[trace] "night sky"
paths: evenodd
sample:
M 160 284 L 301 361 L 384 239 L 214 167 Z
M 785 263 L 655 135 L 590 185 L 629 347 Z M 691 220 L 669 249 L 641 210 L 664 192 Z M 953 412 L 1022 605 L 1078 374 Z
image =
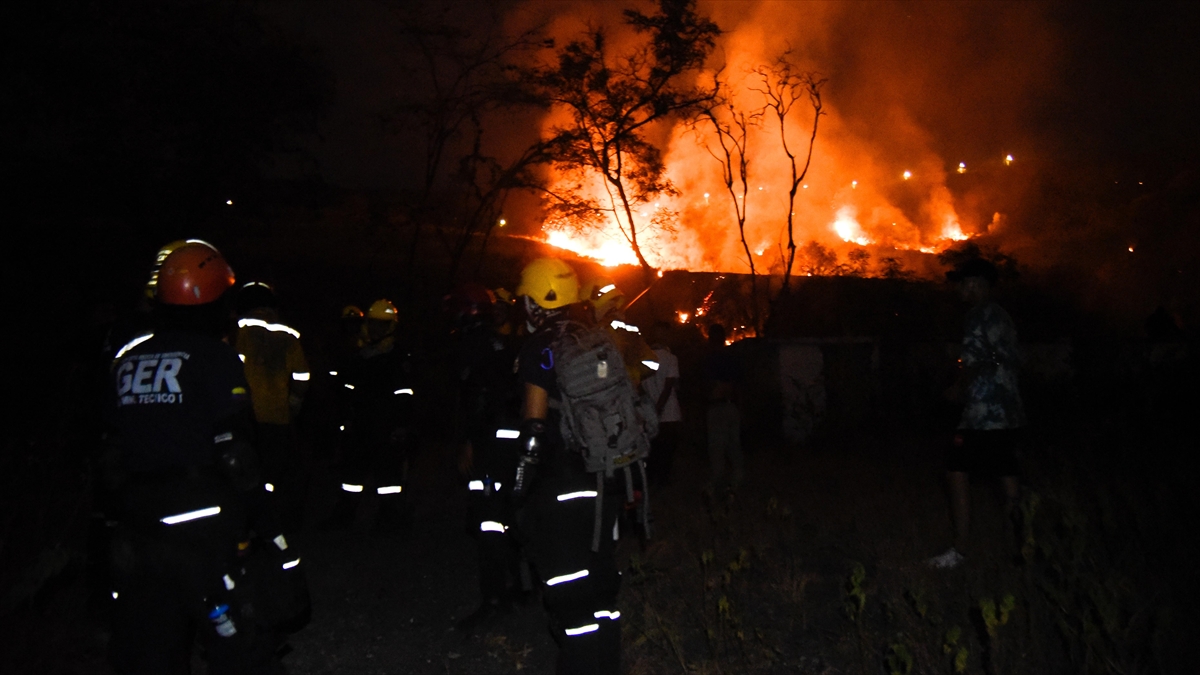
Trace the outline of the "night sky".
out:
M 9 185 L 14 188 L 16 229 L 42 262 L 70 253 L 57 248 L 68 232 L 89 251 L 135 247 L 139 253 L 219 215 L 227 198 L 259 211 L 279 195 L 267 188 L 281 180 L 300 181 L 343 193 L 367 190 L 402 202 L 421 182 L 422 139 L 395 116 L 403 106 L 428 95 L 429 80 L 413 40 L 402 29 L 419 5 L 359 0 L 343 2 L 123 2 L 112 3 L 47 2 L 23 7 L 10 72 Z M 850 178 L 856 170 L 893 175 L 911 158 L 932 165 L 995 163 L 1012 151 L 1029 168 L 1006 208 L 1005 244 L 1031 263 L 1084 262 L 1093 249 L 1110 253 L 1154 238 L 1156 224 L 1060 226 L 1027 211 L 1044 208 L 1034 196 L 1052 174 L 1053 191 L 1075 190 L 1128 211 L 1130 202 L 1182 183 L 1187 204 L 1198 188 L 1188 174 L 1200 152 L 1200 130 L 1194 119 L 1200 103 L 1200 12 L 1193 3 L 702 3 L 726 33 L 713 56 L 714 66 L 764 58 L 790 45 L 804 65 L 826 76 L 830 120 L 817 150 L 855 159 L 849 168 L 814 167 L 815 177 Z M 609 2 L 439 2 L 424 12 L 473 35 L 499 28 L 511 32 L 540 24 L 561 43 L 588 25 L 613 25 L 620 17 Z M 550 123 L 538 114 L 492 116 L 487 140 L 501 155 L 537 137 Z M 995 199 L 983 192 L 958 201 L 979 206 L 962 224 L 968 232 L 1002 234 L 989 218 Z M 534 200 L 514 201 L 517 228 L 536 235 L 541 225 Z M 1195 217 L 1194 208 L 1176 206 L 1160 246 L 1168 247 Z

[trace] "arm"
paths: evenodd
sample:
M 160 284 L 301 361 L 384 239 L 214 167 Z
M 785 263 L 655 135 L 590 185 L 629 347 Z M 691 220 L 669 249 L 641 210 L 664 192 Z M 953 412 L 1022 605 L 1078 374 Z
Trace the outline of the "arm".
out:
M 523 420 L 520 439 L 521 449 L 515 480 L 513 486 L 513 495 L 520 499 L 527 494 L 536 472 L 536 466 L 540 461 L 542 452 L 547 443 L 545 418 L 548 412 L 548 391 L 536 384 L 526 383 L 523 410 Z
M 655 404 L 657 414 L 661 417 L 665 407 L 677 385 L 678 377 L 668 377 L 665 380 L 663 389 Z
M 525 393 L 522 414 L 523 420 L 545 420 L 548 413 L 548 393 L 546 389 L 534 384 L 525 383 Z

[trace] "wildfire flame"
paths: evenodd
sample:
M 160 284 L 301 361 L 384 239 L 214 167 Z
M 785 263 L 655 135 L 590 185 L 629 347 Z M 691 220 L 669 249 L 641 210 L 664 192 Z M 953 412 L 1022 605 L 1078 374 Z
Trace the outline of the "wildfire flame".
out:
M 958 221 L 952 216 L 947 216 L 941 234 L 943 239 L 947 239 L 953 241 L 963 241 L 968 239 L 969 235 L 964 234 Z
M 612 230 L 595 229 L 584 232 L 571 233 L 562 229 L 548 230 L 546 242 L 552 246 L 572 251 L 582 256 L 592 258 L 603 266 L 612 267 L 625 264 L 634 265 L 639 264 L 637 259 L 629 244 L 617 233 Z
M 792 195 L 793 168 L 779 144 L 779 128 L 786 128 L 788 143 L 797 145 L 803 158 L 812 129 L 812 115 L 802 104 L 778 127 L 752 129 L 745 192 L 736 182 L 731 196 L 721 171 L 720 150 L 710 131 L 678 120 L 666 123 L 653 137 L 672 190 L 646 197 L 627 215 L 603 181 L 569 173 L 548 176 L 555 195 L 583 186 L 582 194 L 607 211 L 602 224 L 547 221 L 541 230 L 546 242 L 610 266 L 639 264 L 628 239 L 632 217 L 642 255 L 653 269 L 748 273 L 747 251 L 758 274 L 778 274 L 786 264 L 788 242 L 821 244 L 844 262 L 850 250 L 869 246 L 872 259 L 878 262 L 892 250 L 936 254 L 981 232 L 995 233 L 993 208 L 980 205 L 1007 204 L 994 192 L 1011 189 L 990 180 L 998 158 L 1008 165 L 1014 161 L 1010 154 L 944 156 L 931 140 L 938 135 L 902 106 L 895 115 L 879 116 L 889 143 L 858 132 L 854 112 L 830 89 L 812 153 L 811 168 Z M 755 28 L 778 23 L 781 13 L 801 31 L 803 12 L 783 11 L 784 3 L 744 3 L 750 9 L 717 9 L 718 23 L 731 19 L 723 66 L 731 102 L 738 110 L 749 111 L 762 107 L 761 83 L 745 73 L 775 57 L 783 42 L 762 39 Z M 817 49 L 809 54 L 794 52 L 798 69 L 819 71 L 830 56 Z M 562 112 L 551 111 L 542 122 L 547 131 L 562 123 Z M 616 13 L 598 12 L 596 22 L 619 21 Z M 702 308 L 689 308 L 689 322 L 705 316 Z M 673 214 L 665 229 L 656 215 Z M 962 181 L 969 163 L 974 179 Z M 878 265 L 859 268 L 873 274 Z
M 843 241 L 855 243 L 863 247 L 872 243 L 859 223 L 856 218 L 856 209 L 852 206 L 847 205 L 842 207 L 837 211 L 832 228 Z

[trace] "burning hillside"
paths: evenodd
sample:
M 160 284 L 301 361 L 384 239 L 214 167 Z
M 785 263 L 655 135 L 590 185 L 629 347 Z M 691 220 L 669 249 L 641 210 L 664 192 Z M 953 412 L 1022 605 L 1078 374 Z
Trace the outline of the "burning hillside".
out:
M 991 232 L 1017 197 L 1010 174 L 1020 170 L 1022 98 L 1000 94 L 1024 87 L 1034 90 L 1045 83 L 1037 68 L 1024 66 L 1031 56 L 1053 51 L 1035 7 L 1003 5 L 982 13 L 955 6 L 874 5 L 761 2 L 757 3 L 701 3 L 696 11 L 720 27 L 713 49 L 671 84 L 681 91 L 716 90 L 717 112 L 707 124 L 700 113 L 706 103 L 647 118 L 637 137 L 652 147 L 647 166 L 629 152 L 624 166 L 589 172 L 556 166 L 550 193 L 580 196 L 594 211 L 581 219 L 579 209 L 552 211 L 542 226 L 547 242 L 610 265 L 640 263 L 630 234 L 648 265 L 654 268 L 749 272 L 748 253 L 759 273 L 782 273 L 787 262 L 789 213 L 796 247 L 815 243 L 841 260 L 880 260 L 904 251 L 936 253 L 959 241 Z M 603 5 L 573 4 L 538 8 L 561 45 L 588 35 L 587 26 L 603 26 L 608 43 L 595 54 L 613 74 L 638 62 L 649 36 Z M 801 91 L 780 110 L 769 94 L 780 78 L 779 63 L 786 63 L 789 74 L 820 78 L 820 108 Z M 741 114 L 744 167 L 735 152 L 730 164 L 714 127 L 731 123 Z M 570 128 L 580 112 L 559 99 L 543 123 L 546 137 Z M 661 168 L 661 179 L 630 200 L 611 179 L 614 173 L 630 178 Z M 590 120 L 593 146 L 607 148 L 604 128 Z M 611 103 L 612 93 L 603 92 L 585 107 Z M 744 246 L 739 231 L 739 218 L 744 222 Z

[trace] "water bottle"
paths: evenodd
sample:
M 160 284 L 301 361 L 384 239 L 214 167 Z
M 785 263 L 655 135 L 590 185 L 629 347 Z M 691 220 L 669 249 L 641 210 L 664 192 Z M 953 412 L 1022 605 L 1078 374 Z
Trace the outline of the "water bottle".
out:
M 212 622 L 217 633 L 222 637 L 231 637 L 236 634 L 237 630 L 235 625 L 229 614 L 229 606 L 225 604 L 218 604 L 209 612 L 209 617 Z

